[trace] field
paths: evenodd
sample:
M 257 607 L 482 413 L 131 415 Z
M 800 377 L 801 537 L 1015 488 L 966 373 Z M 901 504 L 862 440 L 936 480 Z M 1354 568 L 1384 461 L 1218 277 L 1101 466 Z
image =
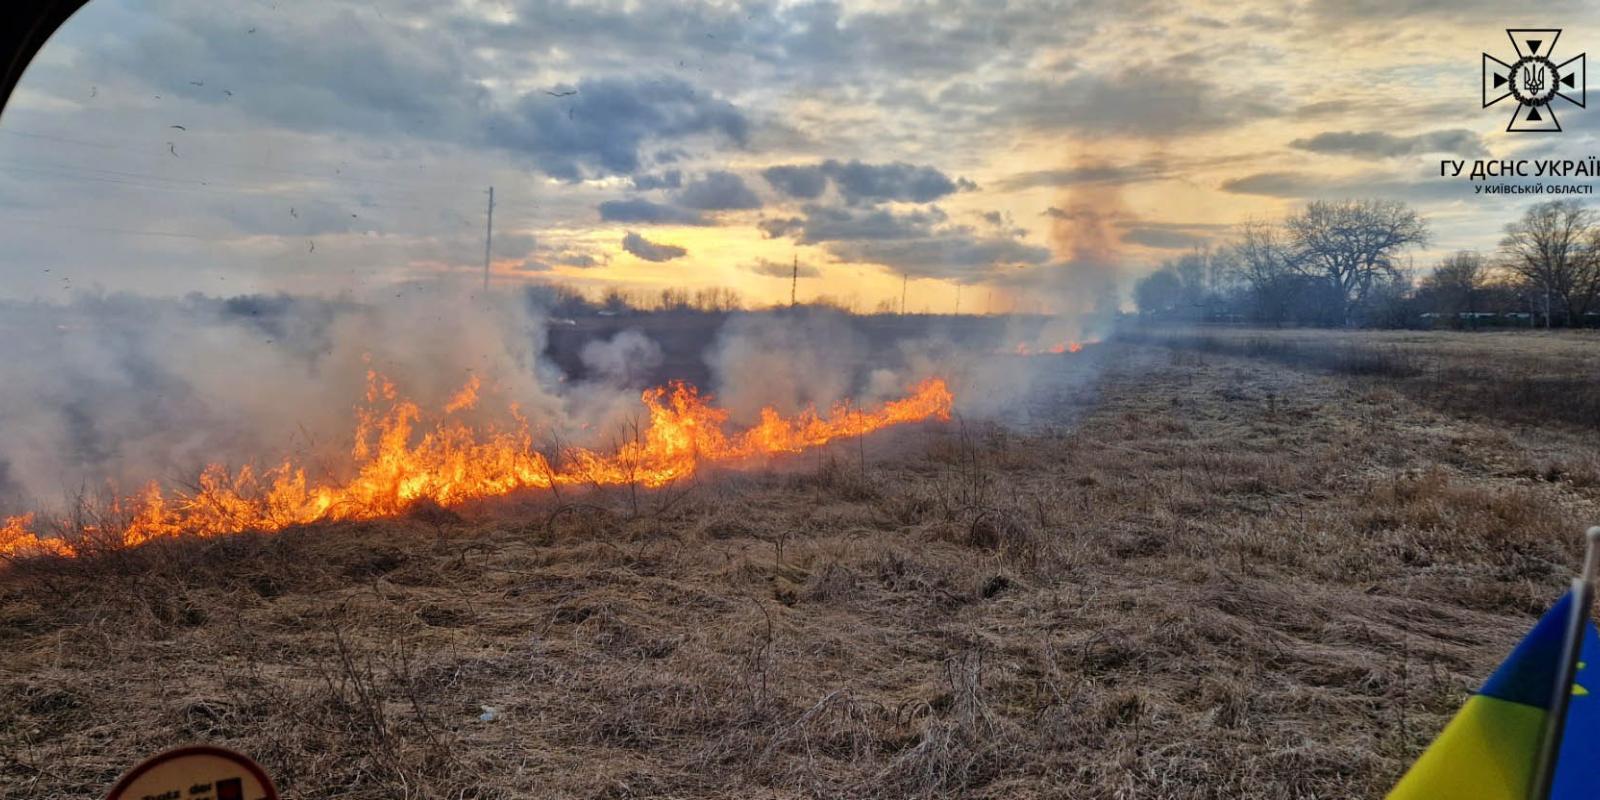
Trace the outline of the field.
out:
M 1044 375 L 1018 421 L 959 420 L 891 431 L 750 471 L 703 475 L 670 489 L 521 497 L 454 510 L 423 507 L 405 519 L 155 545 L 78 560 L 19 562 L 0 575 L 0 799 L 93 797 L 142 756 L 197 739 L 237 748 L 260 759 L 288 797 L 431 798 L 819 797 L 1378 798 L 1558 593 L 1579 564 L 1581 531 L 1600 517 L 1600 338 L 1584 335 L 1150 331 L 1091 346 L 1079 355 L 1033 357 Z

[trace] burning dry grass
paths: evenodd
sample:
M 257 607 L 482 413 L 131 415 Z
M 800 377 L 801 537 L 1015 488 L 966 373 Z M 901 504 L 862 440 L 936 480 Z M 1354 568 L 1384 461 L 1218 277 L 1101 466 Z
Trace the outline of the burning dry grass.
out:
M 1227 355 L 1116 342 L 1084 353 L 1109 365 L 1095 405 L 1064 389 L 1045 403 L 1076 424 L 1019 431 L 955 421 L 799 456 L 786 472 L 698 474 L 694 482 L 640 495 L 612 488 L 560 501 L 520 497 L 450 512 L 430 506 L 399 520 L 299 526 L 276 535 L 161 542 L 86 558 L 23 562 L 5 576 L 0 604 L 0 798 L 92 796 L 152 749 L 195 739 L 232 745 L 261 759 L 291 797 L 917 797 L 1254 798 L 1378 796 L 1563 585 L 1577 558 L 1577 530 L 1600 516 L 1600 487 L 1578 467 L 1594 436 L 1562 426 L 1506 431 L 1444 415 L 1385 382 L 1308 373 Z
M 811 407 L 787 419 L 771 408 L 763 408 L 759 423 L 731 436 L 725 431 L 729 413 L 683 382 L 648 390 L 641 397 L 649 418 L 608 453 L 580 447 L 561 448 L 552 459 L 535 447 L 527 421 L 513 404 L 510 411 L 517 424 L 512 429 L 477 428 L 451 415 L 476 406 L 481 383 L 475 375 L 446 405 L 432 430 L 416 433 L 422 413 L 416 404 L 400 396 L 396 386 L 369 369 L 367 406 L 358 410 L 353 452 L 353 476 L 308 483 L 306 467 L 289 461 L 258 476 L 249 465 L 232 472 L 223 464 L 208 465 L 191 491 L 169 494 L 153 481 L 139 497 L 111 499 L 108 509 L 87 515 L 82 505 L 69 517 L 50 521 L 57 535 L 43 537 L 34 532 L 35 514 L 0 519 L 0 560 L 45 554 L 77 556 L 181 536 L 211 537 L 245 531 L 276 531 L 294 525 L 391 517 L 422 502 L 437 508 L 534 488 L 631 486 L 655 489 L 688 477 L 700 468 L 798 452 L 846 437 L 861 437 L 888 426 L 931 419 L 948 420 L 953 399 L 943 379 L 929 378 L 918 384 L 909 395 L 866 410 L 842 401 L 824 416 Z

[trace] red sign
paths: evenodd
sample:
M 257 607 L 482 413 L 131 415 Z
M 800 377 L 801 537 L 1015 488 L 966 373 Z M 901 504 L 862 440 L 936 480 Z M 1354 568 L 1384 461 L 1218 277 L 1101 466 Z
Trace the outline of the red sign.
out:
M 219 747 L 201 745 L 177 748 L 152 757 L 126 773 L 108 793 L 107 800 L 278 800 L 278 796 L 270 780 L 260 766 L 244 755 Z

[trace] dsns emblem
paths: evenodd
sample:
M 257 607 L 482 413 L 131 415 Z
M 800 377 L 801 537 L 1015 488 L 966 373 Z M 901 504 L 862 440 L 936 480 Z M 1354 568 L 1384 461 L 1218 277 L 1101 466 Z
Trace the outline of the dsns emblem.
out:
M 1507 29 L 1517 57 L 1512 64 L 1484 52 L 1482 58 L 1483 107 L 1488 107 L 1509 97 L 1516 102 L 1507 132 L 1556 132 L 1561 130 L 1554 108 L 1558 99 L 1582 108 L 1586 106 L 1586 55 L 1581 53 L 1558 63 L 1554 54 L 1561 29 Z

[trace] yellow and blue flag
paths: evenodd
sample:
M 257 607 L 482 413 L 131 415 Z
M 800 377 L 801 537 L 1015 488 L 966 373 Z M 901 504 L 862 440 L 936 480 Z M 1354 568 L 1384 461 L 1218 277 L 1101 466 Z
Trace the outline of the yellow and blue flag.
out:
M 1581 643 L 1568 700 L 1556 704 L 1556 685 L 1565 669 L 1566 641 L 1575 602 L 1586 601 L 1588 593 L 1575 590 L 1564 595 L 1539 621 L 1478 692 L 1470 699 L 1388 795 L 1388 800 L 1570 800 L 1600 798 L 1600 691 L 1592 695 L 1585 687 L 1585 668 L 1591 663 L 1600 672 L 1600 639 L 1585 607 Z M 1530 798 L 1542 747 L 1553 730 L 1561 732 L 1549 794 L 1543 798 Z M 1563 726 L 1550 726 L 1551 714 L 1564 714 Z

